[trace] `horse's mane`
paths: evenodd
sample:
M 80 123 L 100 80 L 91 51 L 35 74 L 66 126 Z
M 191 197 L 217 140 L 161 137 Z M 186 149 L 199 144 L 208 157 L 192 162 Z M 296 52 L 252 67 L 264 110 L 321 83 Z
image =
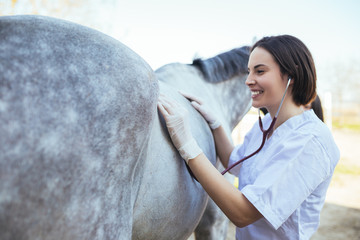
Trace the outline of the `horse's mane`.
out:
M 243 46 L 245 47 L 237 48 L 233 49 L 227 52 L 222 53 L 214 57 L 205 60 L 198 58 L 193 60 L 192 66 L 197 67 L 203 74 L 205 78 L 210 82 L 214 83 L 226 80 L 240 73 L 247 73 L 247 67 L 249 56 L 249 52 L 250 48 L 247 46 Z

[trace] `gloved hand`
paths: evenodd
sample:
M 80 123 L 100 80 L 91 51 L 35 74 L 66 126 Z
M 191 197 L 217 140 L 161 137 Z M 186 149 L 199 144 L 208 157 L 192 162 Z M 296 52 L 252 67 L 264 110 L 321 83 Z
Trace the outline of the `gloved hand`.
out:
M 221 126 L 221 122 L 216 118 L 215 114 L 212 113 L 210 107 L 205 104 L 204 103 L 202 99 L 189 94 L 188 93 L 180 92 L 184 97 L 190 100 L 192 105 L 204 118 L 208 123 L 211 129 L 213 129 L 213 130 Z
M 190 128 L 188 117 L 188 111 L 177 102 L 163 95 L 161 95 L 158 101 L 158 108 L 162 114 L 164 118 L 171 138 L 173 143 L 179 152 L 182 158 L 188 163 L 189 160 L 194 158 L 203 152 L 202 151 L 193 137 Z

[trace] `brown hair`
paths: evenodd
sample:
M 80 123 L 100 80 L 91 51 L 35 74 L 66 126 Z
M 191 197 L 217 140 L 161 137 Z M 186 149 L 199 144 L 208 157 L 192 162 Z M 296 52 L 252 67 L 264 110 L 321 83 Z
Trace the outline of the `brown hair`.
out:
M 317 95 L 315 99 L 311 104 L 311 107 L 316 115 L 317 115 L 320 120 L 324 122 L 323 110 L 322 107 L 321 101 L 318 95 Z
M 260 47 L 268 51 L 279 65 L 282 74 L 288 74 L 293 80 L 292 94 L 295 104 L 300 105 L 306 105 L 315 99 L 316 95 L 316 71 L 312 55 L 304 43 L 297 38 L 289 35 L 278 35 L 280 36 L 265 37 L 256 42 L 251 49 L 251 53 L 256 47 Z

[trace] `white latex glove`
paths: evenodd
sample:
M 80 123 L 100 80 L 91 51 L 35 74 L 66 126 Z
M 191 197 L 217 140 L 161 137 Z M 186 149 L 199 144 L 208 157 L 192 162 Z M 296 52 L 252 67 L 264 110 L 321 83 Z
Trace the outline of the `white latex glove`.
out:
M 189 160 L 194 158 L 203 152 L 202 151 L 193 137 L 190 128 L 188 117 L 188 111 L 177 102 L 163 95 L 161 95 L 158 101 L 158 108 L 162 114 L 164 118 L 171 138 L 173 143 L 179 152 L 181 157 L 186 161 L 187 165 Z
M 204 103 L 202 99 L 189 94 L 188 93 L 180 92 L 184 97 L 190 100 L 192 105 L 204 118 L 208 123 L 211 129 L 213 129 L 213 130 L 221 126 L 221 122 L 216 118 L 215 114 L 213 114 L 209 106 L 205 104 Z

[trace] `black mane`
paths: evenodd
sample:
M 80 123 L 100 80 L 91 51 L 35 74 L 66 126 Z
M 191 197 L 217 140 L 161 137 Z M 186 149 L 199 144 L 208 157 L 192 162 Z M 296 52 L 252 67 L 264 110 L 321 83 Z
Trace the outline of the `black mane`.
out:
M 250 48 L 248 46 L 244 46 L 244 47 L 233 49 L 227 52 L 223 53 L 211 58 L 203 60 L 198 58 L 193 60 L 192 66 L 197 67 L 203 73 L 205 78 L 210 82 L 214 83 L 226 80 L 240 73 L 247 73 L 247 67 L 249 56 L 249 52 Z

